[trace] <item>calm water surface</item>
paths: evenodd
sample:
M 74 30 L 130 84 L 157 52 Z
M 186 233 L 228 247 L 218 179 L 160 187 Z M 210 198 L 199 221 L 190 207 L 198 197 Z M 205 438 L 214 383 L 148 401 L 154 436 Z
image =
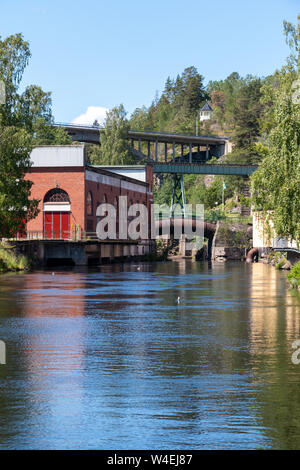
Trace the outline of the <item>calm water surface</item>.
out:
M 293 341 L 300 339 L 300 299 L 288 290 L 285 274 L 263 264 L 248 265 L 241 263 L 212 264 L 183 261 L 149 264 L 135 265 L 109 266 L 90 271 L 76 271 L 36 272 L 28 274 L 9 274 L 0 276 L 0 338 L 7 343 L 7 365 L 0 365 L 0 449 L 262 449 L 300 449 L 300 365 L 292 365 L 291 358 Z M 178 296 L 182 299 L 181 305 L 175 304 Z

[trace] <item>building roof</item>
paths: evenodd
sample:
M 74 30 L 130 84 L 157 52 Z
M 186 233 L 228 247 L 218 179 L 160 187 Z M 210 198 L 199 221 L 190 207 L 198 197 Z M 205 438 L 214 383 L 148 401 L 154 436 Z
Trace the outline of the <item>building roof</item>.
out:
M 201 111 L 213 111 L 212 107 L 207 103 L 209 102 L 204 103 L 206 104 L 201 108 Z
M 148 183 L 145 181 L 130 177 L 130 176 L 118 173 L 111 171 L 109 171 L 109 166 L 103 167 L 102 166 L 86 165 L 86 170 L 98 173 L 118 179 L 130 182 L 135 183 L 142 186 L 148 186 Z

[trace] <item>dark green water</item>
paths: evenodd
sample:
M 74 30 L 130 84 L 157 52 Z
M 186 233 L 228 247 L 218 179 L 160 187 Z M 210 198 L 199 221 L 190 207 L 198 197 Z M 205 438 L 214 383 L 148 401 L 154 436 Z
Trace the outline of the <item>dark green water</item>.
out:
M 248 265 L 241 263 L 214 264 L 183 262 L 164 263 L 136 265 L 110 266 L 90 271 L 37 272 L 29 274 L 9 274 L 0 276 L 0 338 L 7 344 L 7 365 L 0 365 L 0 449 L 222 449 L 300 449 L 300 365 L 294 365 L 291 360 L 293 342 L 300 338 L 300 299 L 289 292 L 285 274 L 263 264 Z M 179 295 L 182 301 L 180 305 L 175 304 Z

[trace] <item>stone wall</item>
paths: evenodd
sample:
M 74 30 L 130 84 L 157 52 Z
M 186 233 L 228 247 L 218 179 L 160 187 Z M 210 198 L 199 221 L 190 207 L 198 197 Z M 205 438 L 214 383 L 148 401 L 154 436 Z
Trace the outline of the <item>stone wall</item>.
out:
M 230 223 L 218 222 L 212 244 L 212 260 L 221 261 L 221 262 L 229 260 L 245 260 L 247 253 L 251 246 L 251 233 L 248 224 L 236 223 Z

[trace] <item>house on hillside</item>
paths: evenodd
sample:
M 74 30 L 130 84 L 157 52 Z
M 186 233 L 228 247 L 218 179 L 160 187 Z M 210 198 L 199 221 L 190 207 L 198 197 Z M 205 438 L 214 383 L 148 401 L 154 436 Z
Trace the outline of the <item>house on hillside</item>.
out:
M 210 120 L 212 116 L 213 110 L 211 106 L 210 106 L 208 102 L 206 102 L 204 106 L 201 108 L 200 113 L 200 121 Z

